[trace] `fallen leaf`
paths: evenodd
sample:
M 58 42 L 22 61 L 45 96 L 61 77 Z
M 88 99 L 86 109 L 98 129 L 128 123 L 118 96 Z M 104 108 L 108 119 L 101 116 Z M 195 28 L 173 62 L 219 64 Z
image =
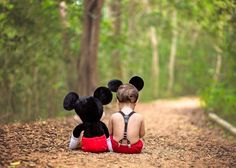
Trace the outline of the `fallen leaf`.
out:
M 11 166 L 15 166 L 20 165 L 20 161 L 16 161 L 18 162 L 14 162 L 10 163 Z

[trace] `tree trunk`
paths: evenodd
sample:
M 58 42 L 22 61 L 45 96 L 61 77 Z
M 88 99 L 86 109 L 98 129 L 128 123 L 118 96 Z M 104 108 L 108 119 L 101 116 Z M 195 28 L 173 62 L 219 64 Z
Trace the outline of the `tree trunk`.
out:
M 114 35 L 113 33 L 114 44 L 118 44 L 120 39 L 121 31 L 121 1 L 119 0 L 115 0 L 117 1 L 113 1 L 111 5 L 112 13 L 112 15 L 114 19 L 113 25 Z M 122 71 L 121 66 L 120 53 L 119 49 L 115 47 L 115 48 L 112 53 L 112 58 L 113 56 L 112 62 L 113 60 L 112 65 L 114 66 L 112 66 L 114 71 L 114 75 L 118 78 L 122 78 Z
M 169 76 L 167 92 L 170 96 L 172 93 L 172 92 L 174 81 L 174 71 L 176 55 L 177 41 L 177 34 L 178 36 L 177 27 L 177 12 L 174 8 L 173 12 L 172 21 L 172 39 L 170 55 L 169 63 L 168 68 L 169 72 Z
M 1 91 L 1 95 L 4 95 L 3 100 L 3 104 L 5 104 L 6 108 L 5 107 L 7 115 L 5 116 L 10 116 L 10 117 L 15 115 L 17 112 L 14 101 L 13 98 L 14 100 L 13 92 L 12 94 L 11 82 L 9 78 L 7 76 L 3 75 L 3 77 L 2 81 L 3 85 L 0 87 L 2 92 Z M 8 120 L 11 118 L 7 118 Z
M 71 72 L 74 72 L 74 66 L 73 61 L 71 57 L 70 50 L 70 42 L 67 28 L 68 30 L 67 12 L 67 6 L 65 1 L 61 1 L 59 7 L 60 16 L 63 29 L 62 35 L 63 41 L 63 56 L 65 64 L 66 70 L 66 74 L 67 86 L 68 90 L 74 90 L 74 80 L 73 76 L 75 74 Z
M 132 0 L 127 2 L 128 7 L 126 7 L 128 10 L 128 16 L 129 16 L 127 21 L 128 21 L 127 25 L 128 27 L 127 32 L 127 36 L 131 39 L 132 39 L 136 40 L 137 36 L 137 29 L 135 18 L 136 20 L 137 8 L 137 4 L 138 2 L 134 0 Z M 130 77 L 131 72 L 132 74 L 130 67 L 129 69 L 129 65 L 133 63 L 133 56 L 135 53 L 135 48 L 132 48 L 128 50 L 127 56 L 124 62 L 122 62 L 122 78 L 128 80 Z
M 33 77 L 34 85 L 32 86 L 33 96 L 33 112 L 34 110 L 33 114 L 31 110 L 30 114 L 30 118 L 28 119 L 32 120 L 30 119 L 35 119 L 40 115 L 39 100 L 39 91 L 38 87 L 39 89 L 38 85 L 39 87 L 38 78 L 38 69 L 36 65 L 37 64 L 37 60 L 35 58 L 34 63 L 35 61 L 35 65 L 33 69 Z
M 187 52 L 188 55 L 193 55 L 194 53 L 193 54 L 194 50 L 194 46 L 196 45 L 196 42 L 199 36 L 200 30 L 201 29 L 197 26 L 193 24 L 195 23 L 192 23 L 187 26 L 192 27 L 191 30 L 191 38 L 190 36 L 191 40 L 189 42 L 189 48 Z
M 153 27 L 151 27 L 150 30 L 150 38 L 152 45 L 153 52 L 152 55 L 152 93 L 154 98 L 156 98 L 158 96 L 159 80 L 158 82 L 159 76 L 159 64 L 158 49 L 157 50 L 158 44 L 158 40 L 156 36 L 156 29 Z
M 137 32 L 136 27 L 135 19 L 137 12 L 137 2 L 133 0 L 131 1 L 129 1 L 128 6 L 129 4 L 128 11 L 129 9 L 128 14 L 129 18 L 128 19 L 128 33 L 129 35 L 133 35 Z
M 215 49 L 217 53 L 216 67 L 215 68 L 214 80 L 217 81 L 219 80 L 220 73 L 222 64 L 222 54 L 221 56 L 222 50 L 217 46 L 215 46 Z
M 150 38 L 152 46 L 152 78 L 152 95 L 155 99 L 158 95 L 159 81 L 159 73 L 160 69 L 159 64 L 158 47 L 158 39 L 156 35 L 156 31 L 155 27 L 151 26 L 150 29 Z M 147 12 L 149 14 L 151 13 L 151 9 L 148 0 L 143 0 L 144 5 L 146 6 Z
M 78 90 L 80 95 L 91 95 L 94 91 L 98 82 L 97 61 L 97 56 L 99 40 L 99 31 L 101 15 L 101 11 L 103 2 L 103 0 L 88 0 L 84 1 L 84 21 L 83 26 L 84 24 L 83 30 L 79 58 L 77 63 L 78 77 Z
M 236 128 L 232 125 L 215 114 L 213 113 L 209 113 L 208 115 L 210 119 L 217 123 L 224 128 L 229 131 L 235 136 L 236 136 Z

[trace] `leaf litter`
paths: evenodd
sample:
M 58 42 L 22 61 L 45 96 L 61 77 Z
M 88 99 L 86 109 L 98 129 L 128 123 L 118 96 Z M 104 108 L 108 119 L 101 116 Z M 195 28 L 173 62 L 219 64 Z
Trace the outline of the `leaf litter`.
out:
M 203 110 L 198 105 L 198 99 L 194 98 L 184 98 L 176 100 L 162 100 L 149 103 L 141 103 L 137 105 L 136 111 L 140 113 L 145 117 L 146 127 L 146 134 L 144 138 L 145 147 L 142 153 L 130 155 L 106 152 L 107 153 L 87 153 L 80 150 L 72 150 L 68 149 L 68 145 L 71 132 L 75 126 L 76 122 L 73 117 L 50 119 L 43 121 L 27 123 L 19 123 L 6 125 L 2 125 L 0 131 L 0 167 L 84 167 L 104 167 L 121 168 L 125 167 L 134 168 L 144 167 L 148 168 L 165 167 L 236 167 L 236 143 L 234 138 L 230 136 L 226 137 L 224 132 L 221 128 L 215 127 L 209 127 L 210 123 L 206 120 Z M 115 108 L 107 109 L 107 114 L 104 120 L 107 124 L 109 117 Z

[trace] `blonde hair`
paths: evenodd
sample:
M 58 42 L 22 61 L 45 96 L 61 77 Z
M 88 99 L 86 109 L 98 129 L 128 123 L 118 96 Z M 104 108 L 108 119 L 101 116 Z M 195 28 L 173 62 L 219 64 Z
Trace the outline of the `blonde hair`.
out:
M 119 102 L 124 103 L 136 103 L 139 95 L 137 88 L 135 87 L 131 84 L 124 84 L 120 86 L 119 87 L 117 91 L 117 98 Z

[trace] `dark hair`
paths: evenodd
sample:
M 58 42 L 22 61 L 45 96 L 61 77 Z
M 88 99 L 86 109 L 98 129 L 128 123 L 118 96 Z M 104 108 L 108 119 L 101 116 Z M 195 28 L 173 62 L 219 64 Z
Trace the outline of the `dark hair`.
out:
M 124 85 L 120 85 L 117 91 L 117 98 L 119 102 L 124 103 L 136 103 L 139 95 L 139 93 L 136 87 L 135 87 L 131 84 L 122 84 Z

